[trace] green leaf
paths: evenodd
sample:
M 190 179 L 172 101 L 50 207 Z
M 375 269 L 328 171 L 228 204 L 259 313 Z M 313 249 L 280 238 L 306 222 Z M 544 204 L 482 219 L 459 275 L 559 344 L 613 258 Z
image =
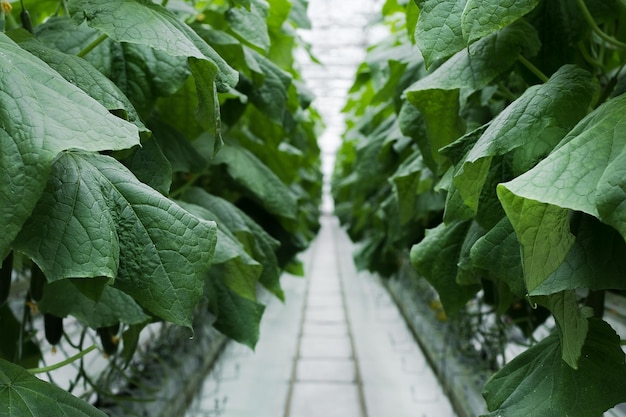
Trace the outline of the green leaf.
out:
M 211 271 L 211 275 L 217 277 L 226 283 L 234 291 L 240 296 L 248 298 L 252 300 L 256 299 L 256 285 L 262 269 L 262 266 L 257 262 L 245 251 L 244 247 L 231 232 L 224 226 L 218 226 L 217 243 Z M 182 206 L 191 213 L 203 219 L 213 221 L 217 221 L 220 219 L 206 208 L 189 204 L 182 203 Z
M 210 210 L 216 217 L 218 225 L 226 227 L 239 241 L 250 255 L 264 267 L 258 280 L 261 284 L 281 299 L 285 298 L 279 281 L 281 273 L 275 252 L 281 244 L 273 238 L 262 228 L 243 212 L 231 203 L 221 198 L 209 194 L 205 191 L 196 187 L 193 187 L 182 196 L 184 200 Z
M 476 212 L 478 208 L 478 200 L 489 171 L 493 157 L 516 151 L 514 159 L 514 171 L 518 174 L 528 170 L 557 145 L 560 140 L 586 115 L 594 90 L 590 74 L 586 71 L 568 64 L 554 74 L 547 83 L 528 88 L 521 97 L 512 103 L 493 120 L 463 160 L 454 180 L 466 204 Z
M 27 32 L 22 30 L 11 33 L 11 37 L 23 48 L 47 63 L 51 68 L 55 70 L 69 82 L 80 88 L 114 114 L 136 125 L 141 132 L 147 136 L 149 132 L 141 120 L 132 104 L 117 86 L 86 60 L 47 47 Z
M 138 182 L 129 171 L 114 159 L 96 154 L 76 153 L 63 153 L 53 166 L 47 188 L 31 217 L 20 234 L 15 246 L 35 260 L 50 282 L 73 277 L 107 277 L 115 279 L 115 287 L 129 294 L 143 307 L 155 315 L 177 324 L 190 327 L 193 309 L 201 296 L 205 273 L 210 266 L 215 245 L 216 224 L 198 219 L 151 188 Z
M 544 282 L 532 291 L 529 295 L 547 295 L 570 289 L 588 288 L 592 290 L 615 289 L 626 289 L 626 283 L 624 279 L 626 272 L 626 243 L 623 238 L 615 229 L 602 223 L 594 217 L 578 213 L 581 221 L 571 221 L 573 232 L 576 236 L 576 241 L 564 261 L 555 272 L 550 275 Z
M 562 360 L 574 369 L 578 369 L 578 364 L 586 337 L 589 329 L 589 323 L 578 306 L 578 300 L 576 294 L 572 289 L 545 297 L 540 298 L 540 301 L 545 304 L 552 313 L 557 323 L 562 347 Z
M 219 279 L 215 279 L 213 289 L 215 293 L 215 308 L 216 320 L 213 327 L 229 337 L 254 349 L 259 337 L 260 321 L 265 308 L 264 306 L 250 299 L 239 296 Z
M 29 368 L 37 367 L 42 356 L 38 345 L 30 338 L 26 338 L 20 339 L 20 332 L 22 332 L 22 324 L 16 318 L 8 303 L 0 307 L 0 322 L 2 325 L 2 333 L 3 337 L 0 340 L 0 359 L 5 359 L 12 362 L 17 363 L 22 366 Z M 18 352 L 21 352 L 21 357 L 18 362 Z M 22 340 L 22 346 L 19 346 L 20 340 Z
M 473 285 L 459 285 L 457 281 L 458 269 L 457 262 L 459 261 L 464 242 L 472 222 L 467 220 L 462 222 L 455 222 L 449 225 L 441 224 L 435 228 L 428 231 L 424 239 L 418 244 L 411 248 L 410 258 L 418 273 L 428 280 L 438 292 L 445 311 L 449 315 L 456 313 L 474 296 L 480 287 Z
M 521 198 L 502 185 L 499 185 L 497 190 L 499 198 L 511 223 L 515 230 L 522 249 L 522 258 L 525 281 L 528 292 L 532 292 L 537 287 L 551 274 L 555 271 L 563 261 L 574 243 L 575 237 L 570 233 L 569 218 L 569 210 L 554 205 L 541 203 L 536 200 Z
M 184 83 L 189 77 L 191 71 L 185 63 L 185 59 L 177 56 L 171 56 L 164 52 L 140 44 L 124 43 L 120 44 L 111 43 L 111 54 L 113 59 L 109 76 L 132 102 L 137 110 L 145 117 L 149 117 L 155 102 L 159 97 L 173 95 Z
M 292 0 L 291 3 L 292 3 L 291 8 L 289 12 L 289 16 L 290 20 L 294 22 L 297 28 L 304 29 L 311 29 L 312 25 L 307 12 L 308 0 Z M 274 5 L 270 5 L 271 8 Z
M 562 141 L 555 151 L 529 171 L 517 178 L 500 186 L 503 192 L 507 190 L 518 198 L 535 200 L 540 202 L 587 213 L 612 226 L 626 238 L 626 208 L 623 204 L 626 187 L 624 168 L 626 161 L 626 123 L 626 95 L 622 95 L 605 103 L 581 121 Z
M 513 65 L 520 54 L 529 57 L 535 55 L 540 48 L 540 43 L 535 29 L 524 21 L 519 21 L 476 42 L 465 49 L 461 50 L 426 77 L 419 80 L 407 89 L 407 96 L 412 92 L 434 89 L 451 90 L 465 88 L 474 91 L 484 87 Z
M 217 165 L 222 164 L 226 165 L 228 173 L 245 189 L 270 213 L 289 219 L 296 219 L 298 211 L 297 200 L 293 193 L 282 181 L 253 154 L 244 148 L 237 146 L 226 146 L 219 152 L 212 163 Z
M 4 201 L 0 208 L 0 220 L 5 226 L 0 242 L 0 257 L 5 256 L 11 243 L 34 207 L 45 186 L 52 159 L 61 151 L 73 148 L 91 151 L 127 149 L 139 143 L 138 128 L 112 115 L 101 105 L 78 88 L 68 82 L 46 64 L 18 46 L 5 35 L 0 33 L 0 48 L 4 53 L 0 58 L 0 67 L 5 68 L 0 73 L 0 144 L 0 195 Z
M 411 90 L 412 86 L 405 93 L 408 101 L 420 111 L 424 118 L 425 127 L 432 155 L 432 159 L 437 165 L 439 174 L 447 168 L 448 160 L 438 150 L 451 143 L 464 133 L 463 122 L 459 115 L 460 104 L 459 103 L 459 94 L 458 90 L 449 91 L 440 89 Z
M 561 344 L 558 334 L 553 334 L 515 358 L 488 381 L 482 391 L 490 412 L 483 417 L 525 417 L 529 416 L 556 417 L 568 416 L 575 417 L 599 416 L 608 409 L 619 403 L 626 401 L 626 396 L 622 383 L 626 377 L 626 366 L 619 338 L 607 323 L 593 318 L 589 323 L 589 332 L 582 350 L 578 370 L 571 368 L 561 358 Z
M 529 171 L 513 180 L 498 186 L 498 195 L 522 243 L 527 285 L 531 292 L 549 276 L 563 262 L 575 240 L 569 230 L 569 209 L 589 214 L 614 227 L 622 236 L 626 236 L 626 208 L 623 204 L 626 186 L 624 175 L 626 135 L 622 134 L 626 126 L 626 96 L 620 96 L 601 106 L 580 122 L 562 141 L 555 151 Z
M 132 0 L 113 0 L 105 2 L 90 0 L 69 0 L 68 9 L 74 20 L 79 23 L 86 20 L 89 25 L 100 30 L 117 42 L 124 42 L 145 45 L 173 56 L 181 56 L 210 61 L 218 67 L 217 86 L 220 91 L 225 92 L 236 85 L 238 78 L 237 72 L 233 69 L 205 42 L 187 25 L 168 10 L 150 1 Z
M 520 0 L 512 2 L 505 0 L 468 0 L 462 13 L 461 22 L 462 32 L 466 43 L 469 44 L 506 26 L 514 22 L 531 11 L 539 4 L 540 0 Z
M 190 58 L 190 65 L 193 75 L 196 87 L 196 92 L 198 103 L 195 113 L 195 117 L 201 127 L 212 134 L 215 142 L 214 149 L 216 153 L 223 144 L 221 134 L 221 124 L 219 100 L 215 86 L 215 82 L 217 78 L 218 68 L 210 62 Z
M 200 172 L 207 168 L 209 162 L 197 152 L 189 140 L 179 131 L 167 123 L 161 118 L 154 118 L 149 120 L 148 124 L 153 131 L 153 137 L 158 144 L 160 149 L 171 165 L 172 172 L 195 173 Z
M 418 0 L 417 2 L 420 12 L 415 33 L 415 37 L 416 43 L 420 50 L 428 68 L 434 62 L 440 59 L 449 57 L 461 50 L 466 46 L 462 34 L 461 19 L 464 7 L 467 0 Z
M 520 252 L 520 246 L 512 226 L 508 218 L 504 218 L 476 242 L 470 251 L 470 257 L 475 267 L 488 271 L 490 279 L 503 281 L 515 295 L 519 297 L 524 297 L 527 293 L 525 285 Z
M 170 190 L 172 179 L 172 166 L 163 153 L 159 145 L 153 137 L 142 142 L 142 147 L 134 152 L 130 157 L 123 160 L 124 165 L 130 169 L 139 181 L 167 196 Z
M 101 34 L 98 30 L 91 28 L 85 24 L 77 25 L 69 16 L 50 16 L 46 21 L 34 28 L 34 32 L 37 40 L 50 48 L 63 52 L 70 55 L 76 55 L 81 52 L 84 48 L 96 41 Z M 111 75 L 111 67 L 114 60 L 113 41 L 108 38 L 83 58 L 90 63 L 104 75 L 108 77 Z
M 77 280 L 61 280 L 46 285 L 43 297 L 38 303 L 39 309 L 44 313 L 52 313 L 59 317 L 66 317 L 71 315 L 92 329 L 111 326 L 117 323 L 139 324 L 151 319 L 143 310 L 129 295 L 109 285 L 105 285 L 101 294 L 96 301 L 87 296 L 78 288 L 93 284 L 92 280 L 79 279 Z
M 4 415 L 8 417 L 20 416 L 29 417 L 35 417 L 49 415 L 69 417 L 106 417 L 106 414 L 83 401 L 73 396 L 66 391 L 52 384 L 43 381 L 30 374 L 22 367 L 0 359 L 0 401 L 5 411 Z
M 225 15 L 226 19 L 230 26 L 231 31 L 238 36 L 241 41 L 264 52 L 268 51 L 271 44 L 266 20 L 267 16 L 267 3 L 263 9 L 262 3 L 254 2 L 247 8 L 237 7 L 233 7 L 228 10 Z
M 267 115 L 270 119 L 278 124 L 283 123 L 284 116 L 287 109 L 288 91 L 292 83 L 292 76 L 287 72 L 283 70 L 271 61 L 255 51 L 247 50 L 248 57 L 257 63 L 262 72 L 262 84 L 257 88 L 253 89 L 248 93 L 250 100 L 256 107 Z
M 398 169 L 388 180 L 393 185 L 393 191 L 398 203 L 399 217 L 399 221 L 402 225 L 406 224 L 414 218 L 417 201 L 419 195 L 431 190 L 434 182 L 433 173 L 425 166 L 423 158 L 419 152 L 415 152 L 398 167 Z

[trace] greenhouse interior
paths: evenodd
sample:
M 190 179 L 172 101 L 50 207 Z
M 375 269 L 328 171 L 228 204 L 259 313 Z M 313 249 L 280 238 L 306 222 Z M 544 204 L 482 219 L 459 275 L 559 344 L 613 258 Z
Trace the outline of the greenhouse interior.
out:
M 0 13 L 0 217 L 4 223 L 0 249 L 0 417 L 626 417 L 626 0 L 1 0 Z

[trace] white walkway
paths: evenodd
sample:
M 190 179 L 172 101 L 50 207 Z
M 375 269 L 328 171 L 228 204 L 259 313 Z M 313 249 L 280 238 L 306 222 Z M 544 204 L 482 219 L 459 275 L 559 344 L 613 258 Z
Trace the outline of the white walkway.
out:
M 307 267 L 307 279 L 284 276 L 287 303 L 270 300 L 262 325 L 260 341 L 255 352 L 235 343 L 229 344 L 206 381 L 202 391 L 188 413 L 189 417 L 451 417 L 455 414 L 391 298 L 373 275 L 355 272 L 351 257 L 352 246 L 334 218 L 324 217 L 321 233 L 304 257 Z

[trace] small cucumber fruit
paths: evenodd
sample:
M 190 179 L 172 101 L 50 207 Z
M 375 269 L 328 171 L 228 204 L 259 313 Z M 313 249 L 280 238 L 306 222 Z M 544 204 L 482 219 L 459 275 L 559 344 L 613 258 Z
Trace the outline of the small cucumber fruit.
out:
M 101 341 L 104 353 L 109 356 L 116 354 L 118 349 L 119 341 L 119 337 L 117 336 L 119 329 L 119 323 L 111 326 L 96 329 Z
M 57 316 L 49 313 L 44 313 L 44 326 L 45 336 L 48 342 L 52 345 L 58 344 L 62 337 L 63 333 L 63 318 Z
M 31 270 L 30 294 L 30 298 L 34 301 L 40 301 L 43 295 L 43 288 L 46 281 L 45 276 L 41 270 L 37 265 L 33 263 Z

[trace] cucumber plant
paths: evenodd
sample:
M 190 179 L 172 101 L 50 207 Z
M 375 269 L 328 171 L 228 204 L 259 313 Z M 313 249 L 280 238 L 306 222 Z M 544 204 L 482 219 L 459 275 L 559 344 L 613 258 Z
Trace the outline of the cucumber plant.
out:
M 420 0 L 405 2 L 389 0 L 383 5 L 391 35 L 370 48 L 366 61 L 360 66 L 345 109 L 348 121 L 332 181 L 337 212 L 352 239 L 361 243 L 356 257 L 358 265 L 392 277 L 407 261 L 436 288 L 447 316 L 464 315 L 466 303 L 479 297 L 497 313 L 520 319 L 519 312 L 531 310 L 522 329 L 528 336 L 550 313 L 556 324 L 553 334 L 530 347 L 496 373 L 483 388 L 489 416 L 527 416 L 529 412 L 544 416 L 597 416 L 626 398 L 621 386 L 626 379 L 626 366 L 619 336 L 603 317 L 606 292 L 623 293 L 626 252 L 623 160 L 626 47 L 626 10 L 623 2 L 587 0 L 534 0 L 511 2 L 496 0 Z
M 298 271 L 297 253 L 306 247 L 317 231 L 321 186 L 320 157 L 316 139 L 322 123 L 294 62 L 293 51 L 302 44 L 295 28 L 309 26 L 305 0 L 175 1 L 111 0 L 25 0 L 2 3 L 0 10 L 0 109 L 0 218 L 4 227 L 0 238 L 1 296 L 8 295 L 12 272 L 27 285 L 14 285 L 11 297 L 22 297 L 26 302 L 3 304 L 0 325 L 0 403 L 5 404 L 19 390 L 24 400 L 11 406 L 15 416 L 28 409 L 39 393 L 59 402 L 64 411 L 35 414 L 100 415 L 95 409 L 77 403 L 53 388 L 29 378 L 18 367 L 36 363 L 41 355 L 32 321 L 39 313 L 45 314 L 45 336 L 54 345 L 63 335 L 63 319 L 70 316 L 86 327 L 100 332 L 104 353 L 116 355 L 121 334 L 126 355 L 132 353 L 142 327 L 161 320 L 191 329 L 195 308 L 206 308 L 215 316 L 215 327 L 229 337 L 253 347 L 257 340 L 263 307 L 256 299 L 259 286 L 283 299 L 279 276 L 283 270 Z

